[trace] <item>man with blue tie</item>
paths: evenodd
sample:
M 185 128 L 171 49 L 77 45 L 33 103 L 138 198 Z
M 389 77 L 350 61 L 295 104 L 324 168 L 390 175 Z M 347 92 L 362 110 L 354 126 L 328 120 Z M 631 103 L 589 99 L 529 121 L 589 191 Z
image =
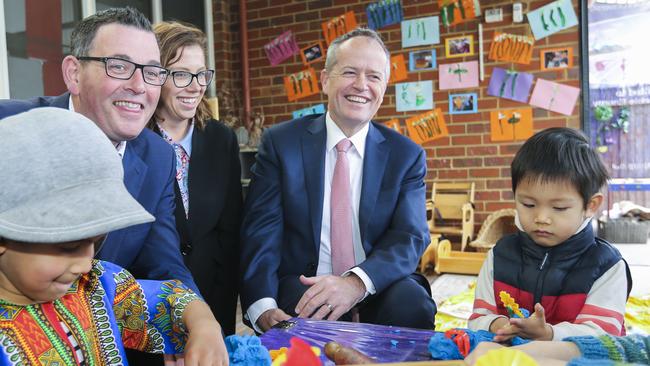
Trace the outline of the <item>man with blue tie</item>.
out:
M 436 310 L 426 278 L 414 272 L 420 257 L 430 240 L 426 219 L 425 190 L 426 159 L 424 150 L 407 138 L 371 120 L 381 105 L 389 77 L 390 55 L 378 34 L 370 29 L 356 29 L 336 39 L 328 48 L 325 67 L 321 74 L 323 89 L 328 98 L 328 112 L 324 115 L 310 115 L 271 127 L 264 134 L 253 168 L 242 227 L 241 300 L 245 316 L 259 333 L 265 331 L 275 324 L 292 316 L 334 320 L 357 320 L 370 323 L 433 329 Z

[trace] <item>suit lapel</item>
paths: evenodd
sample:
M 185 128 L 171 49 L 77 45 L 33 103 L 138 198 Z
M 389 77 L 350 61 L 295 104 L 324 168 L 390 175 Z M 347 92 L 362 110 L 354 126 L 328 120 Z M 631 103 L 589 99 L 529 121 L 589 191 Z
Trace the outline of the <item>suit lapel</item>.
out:
M 314 244 L 317 251 L 320 245 L 320 236 L 323 208 L 324 180 L 324 169 L 326 142 L 325 114 L 312 122 L 307 128 L 301 139 L 302 147 L 303 168 L 305 176 L 305 184 L 308 194 L 309 210 L 311 218 L 312 229 Z
M 70 92 L 67 92 L 63 94 L 56 97 L 53 97 L 50 101 L 50 106 L 65 109 L 69 109 Z
M 127 143 L 123 159 L 122 159 L 124 171 L 124 183 L 127 189 L 132 196 L 137 199 L 140 193 L 147 170 L 147 166 L 142 160 L 140 156 L 142 152 L 142 147 L 138 137 L 137 138 L 127 142 Z
M 361 194 L 359 208 L 359 224 L 362 243 L 364 240 L 364 235 L 371 215 L 375 207 L 375 204 L 379 193 L 386 164 L 390 151 L 381 132 L 370 123 L 369 130 L 366 142 L 363 166 L 363 176 Z

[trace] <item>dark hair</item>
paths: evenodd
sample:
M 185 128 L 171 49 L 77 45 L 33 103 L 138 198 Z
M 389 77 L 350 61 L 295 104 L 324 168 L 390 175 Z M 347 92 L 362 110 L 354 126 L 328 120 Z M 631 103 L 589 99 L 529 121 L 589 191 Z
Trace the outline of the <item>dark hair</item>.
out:
M 193 25 L 176 22 L 161 22 L 154 25 L 153 29 L 159 42 L 161 55 L 161 62 L 163 67 L 168 68 L 182 57 L 183 48 L 196 45 L 202 49 L 205 56 L 207 58 L 207 38 L 205 34 Z M 197 108 L 194 123 L 199 129 L 203 129 L 206 121 L 212 118 L 210 108 L 205 94 L 204 94 Z M 154 128 L 156 119 L 160 120 L 162 119 L 154 114 L 148 124 L 148 128 Z M 173 82 L 170 77 L 167 82 Z M 207 65 L 207 59 L 203 60 Z
M 583 199 L 585 209 L 591 197 L 599 191 L 606 183 L 609 176 L 606 169 L 597 153 L 590 146 L 587 139 L 580 131 L 569 128 L 549 128 L 539 132 L 527 140 L 515 156 L 511 166 L 512 188 L 514 193 L 522 180 L 535 180 L 539 179 L 543 182 L 558 181 L 566 181 L 574 186 Z
M 387 81 L 390 74 L 390 53 L 386 47 L 380 35 L 374 30 L 367 28 L 359 27 L 335 39 L 329 46 L 327 50 L 325 69 L 327 72 L 331 72 L 332 68 L 336 65 L 337 61 L 336 53 L 341 45 L 348 40 L 357 37 L 366 37 L 376 41 L 382 48 L 385 53 L 387 61 L 386 79 Z
M 153 32 L 150 21 L 137 9 L 128 6 L 123 8 L 111 8 L 96 13 L 79 21 L 75 27 L 71 35 L 71 52 L 74 57 L 87 56 L 92 46 L 97 31 L 101 26 L 114 23 L 137 28 L 146 31 Z

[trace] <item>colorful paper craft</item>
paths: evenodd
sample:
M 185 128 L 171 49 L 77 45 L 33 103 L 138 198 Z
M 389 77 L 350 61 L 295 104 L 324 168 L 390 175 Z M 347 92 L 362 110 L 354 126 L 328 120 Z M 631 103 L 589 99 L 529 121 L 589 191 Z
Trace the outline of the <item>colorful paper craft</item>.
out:
M 448 131 L 442 112 L 441 108 L 436 108 L 435 110 L 407 119 L 406 124 L 409 136 L 412 140 L 418 144 L 422 144 L 426 142 L 441 138 L 448 136 Z
M 538 40 L 548 36 L 564 29 L 578 25 L 578 19 L 574 10 L 573 5 L 571 0 L 559 0 L 543 6 L 526 14 L 535 39 Z
M 296 54 L 300 51 L 296 42 L 295 36 L 290 29 L 264 46 L 265 52 L 272 66 L 274 66 L 280 63 Z
M 368 20 L 368 27 L 375 30 L 394 24 L 400 23 L 403 19 L 403 12 L 401 0 L 384 0 L 371 4 L 366 7 L 366 13 Z
M 292 112 L 292 115 L 294 119 L 308 115 L 315 114 L 321 114 L 325 113 L 325 105 L 321 103 L 321 104 L 314 105 L 309 107 L 303 108 Z
M 439 17 L 435 16 L 427 17 L 401 21 L 401 31 L 402 47 L 404 48 L 425 45 L 440 44 L 439 27 Z
M 307 69 L 293 74 L 288 75 L 284 77 L 284 84 L 288 99 L 291 102 L 320 92 L 317 75 L 312 67 Z
M 469 62 L 465 62 L 439 65 L 439 83 L 440 90 L 455 89 L 464 89 L 477 87 L 479 83 L 478 78 L 478 61 L 471 61 Z
M 447 27 L 471 20 L 481 15 L 480 5 L 478 0 L 438 0 L 438 4 L 440 9 L 442 24 Z
M 571 115 L 577 100 L 580 93 L 580 89 L 575 87 L 570 86 L 553 82 L 543 79 L 538 79 L 532 94 L 529 104 L 544 109 L 549 110 L 566 115 Z
M 312 44 L 301 49 L 300 52 L 303 64 L 307 66 L 312 63 L 317 61 L 323 59 L 325 55 L 322 44 L 320 41 L 318 43 Z
M 526 140 L 533 134 L 532 113 L 532 108 L 523 108 L 519 109 L 515 109 L 492 111 L 490 115 L 491 141 L 507 141 Z
M 513 62 L 523 64 L 529 64 L 531 59 L 535 40 L 532 37 L 496 32 L 490 47 L 488 58 L 492 60 L 498 61 Z
M 519 304 L 512 298 L 508 292 L 504 291 L 500 291 L 499 294 L 500 299 L 509 314 L 509 317 L 523 318 L 527 318 L 529 316 L 529 312 L 525 309 L 520 309 Z
M 427 81 L 404 83 L 399 83 L 395 85 L 396 109 L 398 112 L 418 110 L 426 110 L 433 109 L 433 82 L 431 80 Z
M 409 71 L 416 71 L 434 69 L 437 67 L 436 62 L 436 49 L 431 49 L 429 50 L 423 50 L 413 51 L 409 52 Z
M 449 114 L 466 114 L 477 113 L 477 108 L 478 100 L 477 93 L 449 93 Z
M 400 127 L 399 120 L 397 119 L 392 119 L 383 123 L 386 127 L 390 128 L 400 133 L 400 134 L 402 133 Z
M 467 35 L 465 36 L 453 37 L 445 39 L 445 43 L 446 57 L 448 58 L 468 56 L 474 55 L 474 39 L 472 35 Z
M 494 67 L 487 92 L 488 95 L 509 99 L 524 103 L 527 103 L 529 94 L 532 86 L 534 77 L 533 74 L 511 70 L 507 70 L 502 68 Z
M 407 73 L 404 55 L 403 54 L 399 54 L 391 57 L 391 67 L 389 80 L 389 84 L 399 81 L 406 80 L 408 76 Z
M 354 13 L 353 11 L 349 11 L 344 14 L 340 16 L 331 19 L 321 24 L 324 35 L 325 40 L 327 45 L 329 46 L 331 42 L 340 36 L 356 28 L 357 24 Z

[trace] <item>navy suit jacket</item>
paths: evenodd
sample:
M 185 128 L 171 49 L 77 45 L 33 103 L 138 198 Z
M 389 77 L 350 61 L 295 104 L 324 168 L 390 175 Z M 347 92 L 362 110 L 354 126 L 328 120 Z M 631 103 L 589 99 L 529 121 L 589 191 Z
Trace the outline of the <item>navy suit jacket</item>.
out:
M 144 129 L 138 137 L 127 142 L 123 162 L 125 186 L 131 194 L 147 211 L 155 217 L 155 222 L 137 225 L 109 233 L 96 258 L 115 263 L 129 270 L 136 278 L 157 279 L 178 279 L 198 293 L 198 290 L 189 271 L 183 262 L 179 247 L 179 238 L 175 228 L 174 211 L 174 187 L 176 167 L 174 153 L 171 146 L 150 130 Z M 29 100 L 0 100 L 0 119 L 15 114 L 34 108 L 51 106 L 67 109 L 70 95 L 66 93 L 57 97 L 41 97 Z
M 246 199 L 244 219 L 242 225 L 242 253 L 240 267 L 242 272 L 241 295 L 242 308 L 246 310 L 254 302 L 267 296 L 277 300 L 279 280 L 287 276 L 315 276 L 318 262 L 323 203 L 326 138 L 325 115 L 311 115 L 271 127 L 264 132 L 252 172 L 252 179 Z M 430 239 L 426 218 L 424 177 L 426 173 L 425 151 L 406 137 L 379 124 L 371 123 L 366 141 L 359 215 L 361 240 L 367 259 L 358 266 L 368 274 L 378 292 L 415 271 L 419 259 Z

